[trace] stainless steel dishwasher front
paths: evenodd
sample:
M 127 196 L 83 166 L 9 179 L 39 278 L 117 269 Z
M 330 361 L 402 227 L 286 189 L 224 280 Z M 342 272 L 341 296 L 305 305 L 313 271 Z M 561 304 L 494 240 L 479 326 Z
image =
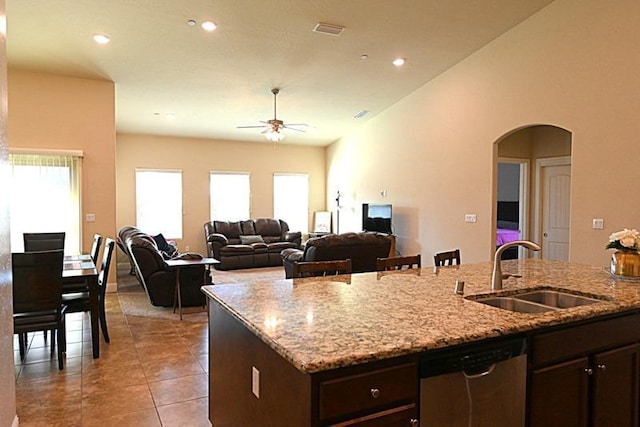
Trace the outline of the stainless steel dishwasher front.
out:
M 423 358 L 420 362 L 421 383 L 420 388 L 420 427 L 517 427 L 525 425 L 526 375 L 526 348 L 524 339 L 519 338 L 465 346 L 449 350 L 445 350 Z

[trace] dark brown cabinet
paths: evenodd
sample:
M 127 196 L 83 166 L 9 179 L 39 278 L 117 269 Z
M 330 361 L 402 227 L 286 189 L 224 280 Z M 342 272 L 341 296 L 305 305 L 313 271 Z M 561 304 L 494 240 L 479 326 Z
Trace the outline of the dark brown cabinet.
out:
M 640 347 L 637 343 L 639 330 L 630 327 L 637 327 L 637 316 L 629 316 L 538 335 L 532 338 L 531 367 L 529 378 L 529 406 L 528 411 L 529 427 L 578 426 L 608 427 L 638 426 Z

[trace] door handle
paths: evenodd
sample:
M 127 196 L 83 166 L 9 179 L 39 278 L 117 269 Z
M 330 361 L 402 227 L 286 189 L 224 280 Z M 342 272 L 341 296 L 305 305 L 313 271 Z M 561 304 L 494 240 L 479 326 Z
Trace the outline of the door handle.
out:
M 543 233 L 543 237 L 546 237 L 544 238 L 548 237 L 548 233 L 544 232 L 546 233 Z

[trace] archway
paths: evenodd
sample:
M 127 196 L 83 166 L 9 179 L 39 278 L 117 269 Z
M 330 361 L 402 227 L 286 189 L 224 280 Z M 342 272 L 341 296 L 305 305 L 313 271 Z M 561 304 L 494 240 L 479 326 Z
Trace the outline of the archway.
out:
M 571 134 L 568 130 L 553 125 L 533 125 L 517 129 L 507 134 L 496 142 L 497 150 L 495 169 L 495 190 L 496 247 L 513 240 L 524 239 L 535 241 L 542 246 L 541 257 L 547 259 L 568 260 L 569 251 L 570 219 Z M 502 259 L 521 258 L 525 256 L 523 248 L 506 251 Z

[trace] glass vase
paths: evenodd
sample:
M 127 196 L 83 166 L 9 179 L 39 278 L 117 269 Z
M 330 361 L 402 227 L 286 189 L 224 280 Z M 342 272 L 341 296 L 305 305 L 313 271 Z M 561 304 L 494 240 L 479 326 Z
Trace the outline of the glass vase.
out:
M 619 276 L 632 277 L 640 277 L 640 253 L 637 251 L 628 251 L 618 250 L 612 254 L 611 263 L 611 272 Z

